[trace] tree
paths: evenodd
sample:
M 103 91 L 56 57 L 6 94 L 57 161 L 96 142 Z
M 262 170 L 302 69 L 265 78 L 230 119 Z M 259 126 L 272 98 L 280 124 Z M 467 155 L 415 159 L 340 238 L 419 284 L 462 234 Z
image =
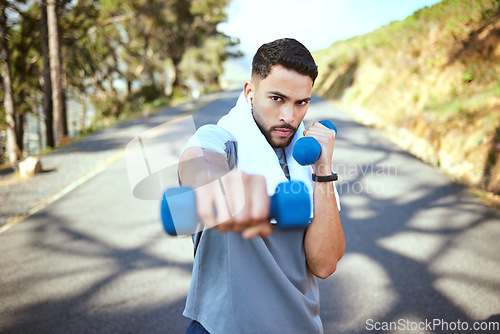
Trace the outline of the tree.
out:
M 67 135 L 67 127 L 65 123 L 65 114 L 62 72 L 59 38 L 58 18 L 56 6 L 58 1 L 54 0 L 47 0 L 47 15 L 48 37 L 51 82 L 52 86 L 52 99 L 54 114 L 54 121 L 56 128 L 56 144 L 59 146 Z
M 185 77 L 195 81 L 201 86 L 211 90 L 216 90 L 220 88 L 219 83 L 219 78 L 223 71 L 223 63 L 229 56 L 236 57 L 240 57 L 241 53 L 236 53 L 232 54 L 227 51 L 228 47 L 234 46 L 238 41 L 222 34 L 215 37 L 207 38 L 200 47 L 190 47 L 185 53 L 180 64 L 180 69 Z
M 223 40 L 224 35 L 220 34 L 217 30 L 217 25 L 225 20 L 227 16 L 223 9 L 228 5 L 228 0 L 184 0 L 176 2 L 177 6 L 178 18 L 177 22 L 178 30 L 168 44 L 169 52 L 172 58 L 176 72 L 176 81 L 177 77 L 182 78 L 181 67 L 180 65 L 185 52 L 190 48 L 198 48 L 207 43 L 213 47 L 211 51 L 214 51 L 213 55 L 218 54 L 216 44 L 224 43 L 231 44 L 229 39 Z M 219 66 L 227 57 L 227 51 L 223 51 L 218 57 Z M 189 14 L 181 7 L 185 4 L 189 9 Z M 180 82 L 174 82 L 174 87 L 183 84 Z
M 92 40 L 96 37 L 98 13 L 98 0 L 80 0 L 66 7 L 64 15 L 60 15 L 61 19 L 59 23 L 60 29 L 63 33 L 61 37 L 63 51 L 66 68 L 64 71 L 67 82 L 67 89 L 68 93 L 75 93 L 79 98 L 81 107 L 80 112 L 80 122 L 79 129 L 84 131 L 87 127 L 86 122 L 86 98 L 91 83 L 88 79 L 93 72 L 93 64 L 98 60 L 93 50 Z
M 217 24 L 225 19 L 224 8 L 229 0 L 132 0 L 128 1 L 112 0 L 0 0 L 5 23 L 2 30 L 2 75 L 4 82 L 10 89 L 0 90 L 0 95 L 4 102 L 4 107 L 0 109 L 2 127 L 17 130 L 17 155 L 22 156 L 23 116 L 39 109 L 43 105 L 46 141 L 49 147 L 60 145 L 62 140 L 68 133 L 65 108 L 65 93 L 75 93 L 84 106 L 87 98 L 94 102 L 98 119 L 116 118 L 125 110 L 138 110 L 142 104 L 171 94 L 167 87 L 167 75 L 174 67 L 176 71 L 176 88 L 183 90 L 183 79 L 195 77 L 202 85 L 217 87 L 222 62 L 230 55 L 225 48 L 233 42 L 216 30 Z M 85 124 L 84 108 L 80 117 Z M 184 59 L 184 63 L 194 66 L 180 66 Z
M 15 93 L 14 106 L 16 113 L 15 121 L 16 125 L 16 138 L 17 144 L 22 153 L 24 150 L 24 136 L 25 120 L 28 113 L 31 113 L 38 108 L 40 97 L 39 69 L 40 49 L 39 41 L 40 37 L 39 20 L 39 5 L 33 2 L 28 6 L 23 6 L 23 9 L 15 8 L 19 18 L 12 29 L 9 43 L 12 51 L 10 55 L 12 82 L 13 92 Z
M 2 75 L 4 90 L 4 105 L 6 114 L 7 136 L 7 141 L 6 145 L 9 162 L 13 164 L 17 162 L 21 157 L 21 151 L 17 145 L 16 136 L 15 115 L 10 66 L 10 60 L 8 40 L 8 27 L 6 11 L 8 7 L 8 4 L 6 0 L 0 0 L 0 54 Z
M 45 131 L 46 145 L 51 148 L 55 147 L 55 141 L 53 128 L 54 126 L 53 114 L 52 91 L 49 50 L 48 33 L 47 10 L 47 5 L 46 0 L 42 0 L 41 5 L 41 17 L 40 21 L 41 41 L 41 47 L 43 59 L 43 68 L 42 72 L 43 84 L 43 114 L 45 117 Z
M 229 0 L 173 0 L 167 1 L 151 0 L 149 1 L 137 1 L 135 9 L 140 15 L 141 19 L 134 23 L 134 27 L 127 29 L 134 38 L 144 38 L 144 49 L 150 53 L 141 59 L 150 61 L 144 66 L 149 66 L 148 70 L 157 71 L 162 60 L 170 59 L 175 73 L 174 89 L 183 90 L 184 85 L 181 62 L 187 50 L 194 47 L 200 47 L 208 39 L 214 38 L 219 35 L 216 28 L 218 23 L 226 19 L 225 8 Z M 138 26 L 138 22 L 143 22 L 145 28 L 138 30 L 133 30 Z

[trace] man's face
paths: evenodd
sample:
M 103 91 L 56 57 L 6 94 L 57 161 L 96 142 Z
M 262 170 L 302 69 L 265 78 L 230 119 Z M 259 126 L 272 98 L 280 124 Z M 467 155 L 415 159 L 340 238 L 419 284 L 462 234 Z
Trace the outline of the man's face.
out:
M 310 100 L 313 83 L 312 79 L 308 76 L 300 74 L 295 71 L 287 69 L 279 65 L 272 67 L 271 71 L 265 79 L 257 79 L 252 83 L 245 84 L 245 93 L 252 92 L 253 116 L 258 126 L 272 147 L 277 148 L 285 147 L 289 145 L 297 129 L 307 112 Z

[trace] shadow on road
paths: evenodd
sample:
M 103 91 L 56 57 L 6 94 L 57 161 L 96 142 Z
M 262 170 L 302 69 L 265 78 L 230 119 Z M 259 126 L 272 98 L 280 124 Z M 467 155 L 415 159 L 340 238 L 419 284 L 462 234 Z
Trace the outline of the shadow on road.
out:
M 185 238 L 168 238 L 161 229 L 157 214 L 158 206 L 155 201 L 140 201 L 133 198 L 126 182 L 125 163 L 121 161 L 111 166 L 109 170 L 70 193 L 60 200 L 0 236 L 1 253 L 0 266 L 2 273 L 0 281 L 0 333 L 179 333 L 185 331 L 189 322 L 182 314 L 191 273 L 192 263 L 191 241 Z M 123 194 L 114 197 L 109 194 Z
M 322 314 L 326 333 L 353 333 L 368 332 L 367 321 L 388 322 L 413 326 L 418 322 L 436 319 L 447 323 L 450 328 L 459 320 L 472 326 L 473 322 L 497 318 L 500 313 L 500 289 L 498 255 L 500 248 L 497 241 L 500 237 L 500 214 L 477 200 L 464 188 L 448 180 L 438 172 L 410 154 L 399 149 L 376 130 L 362 126 L 337 111 L 329 116 L 339 129 L 333 166 L 339 171 L 340 180 L 337 184 L 342 204 L 341 216 L 346 238 L 346 252 L 335 274 L 330 278 L 321 282 Z M 443 332 L 439 326 L 435 332 Z
M 498 321 L 500 312 L 498 247 L 500 214 L 482 204 L 466 191 L 411 155 L 398 149 L 375 130 L 359 125 L 324 101 L 314 98 L 311 107 L 312 117 L 331 119 L 339 129 L 333 166 L 339 171 L 340 180 L 337 184 L 342 204 L 341 216 L 347 243 L 346 253 L 334 275 L 320 282 L 323 321 L 326 333 L 365 333 L 368 320 L 394 322 L 402 319 L 415 322 L 436 319 L 452 322 Z M 0 266 L 2 270 L 0 296 L 1 314 L 0 332 L 17 333 L 184 333 L 189 321 L 182 316 L 187 290 L 191 276 L 192 252 L 190 240 L 167 238 L 159 229 L 156 215 L 145 215 L 156 206 L 141 207 L 130 197 L 118 206 L 115 195 L 128 192 L 123 161 L 112 165 L 108 176 L 100 174 L 84 187 L 80 187 L 52 206 L 51 211 L 44 210 L 0 236 L 1 250 Z M 233 106 L 239 94 L 231 92 L 206 107 L 194 117 L 197 124 L 213 123 Z M 124 145 L 120 140 L 108 142 L 97 138 L 93 147 L 79 148 L 77 144 L 68 149 L 90 151 Z M 98 194 L 101 207 L 107 208 L 104 213 L 87 206 L 90 194 Z M 145 127 L 158 125 L 152 119 Z M 15 299 L 16 305 L 4 302 Z

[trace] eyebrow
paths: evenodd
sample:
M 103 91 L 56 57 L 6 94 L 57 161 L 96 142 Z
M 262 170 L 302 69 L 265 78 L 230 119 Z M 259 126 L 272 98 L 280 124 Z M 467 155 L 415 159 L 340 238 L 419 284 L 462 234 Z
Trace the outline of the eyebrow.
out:
M 282 98 L 286 100 L 290 99 L 289 98 L 289 97 L 282 93 L 278 91 L 268 91 L 267 93 L 270 95 L 274 95 Z M 311 99 L 311 97 L 305 97 L 307 98 L 299 99 L 295 102 L 309 102 Z

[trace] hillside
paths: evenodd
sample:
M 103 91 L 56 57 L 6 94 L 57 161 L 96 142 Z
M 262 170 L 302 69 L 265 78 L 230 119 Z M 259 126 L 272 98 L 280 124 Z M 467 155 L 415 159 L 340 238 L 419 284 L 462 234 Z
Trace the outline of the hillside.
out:
M 393 22 L 370 33 L 335 43 L 328 48 L 314 53 L 320 73 L 315 85 L 315 94 L 334 101 L 361 122 L 385 130 L 394 141 L 418 157 L 438 167 L 456 181 L 500 195 L 500 0 L 445 0 L 433 6 L 421 9 L 404 20 Z

